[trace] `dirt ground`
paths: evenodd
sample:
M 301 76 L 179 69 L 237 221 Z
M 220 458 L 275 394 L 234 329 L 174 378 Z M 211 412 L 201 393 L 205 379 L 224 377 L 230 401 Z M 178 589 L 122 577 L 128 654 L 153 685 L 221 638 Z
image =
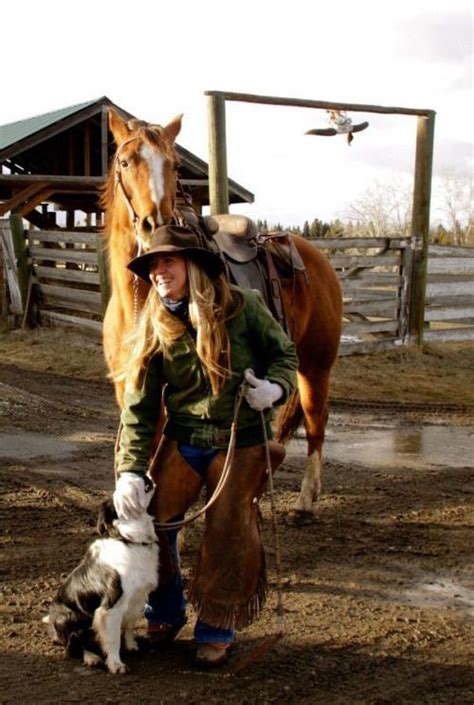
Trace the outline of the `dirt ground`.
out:
M 233 675 L 228 668 L 214 673 L 197 671 L 192 665 L 192 612 L 188 624 L 168 652 L 126 655 L 132 673 L 117 677 L 64 658 L 60 648 L 51 643 L 41 620 L 60 582 L 77 563 L 94 534 L 96 507 L 112 490 L 113 449 L 118 416 L 110 384 L 106 381 L 99 348 L 85 340 L 65 340 L 57 334 L 0 334 L 0 478 L 1 494 L 2 592 L 0 638 L 1 704 L 84 703 L 131 704 L 192 703 L 261 704 L 272 703 L 378 705 L 393 703 L 456 705 L 474 703 L 473 643 L 474 583 L 472 576 L 473 550 L 472 461 L 465 466 L 380 464 L 375 456 L 370 464 L 332 460 L 325 463 L 322 495 L 312 522 L 298 527 L 287 518 L 301 482 L 305 443 L 295 441 L 276 480 L 276 501 L 282 550 L 286 635 L 265 656 Z M 426 354 L 402 352 L 393 356 L 352 358 L 338 363 L 333 388 L 333 406 L 329 429 L 333 437 L 349 426 L 363 429 L 381 426 L 415 429 L 427 424 L 474 430 L 472 399 L 473 352 L 464 345 Z M 275 572 L 268 497 L 262 503 L 271 593 L 262 619 L 240 634 L 230 663 L 237 664 L 275 630 Z M 190 576 L 202 523 L 188 530 L 183 558 L 185 576 Z

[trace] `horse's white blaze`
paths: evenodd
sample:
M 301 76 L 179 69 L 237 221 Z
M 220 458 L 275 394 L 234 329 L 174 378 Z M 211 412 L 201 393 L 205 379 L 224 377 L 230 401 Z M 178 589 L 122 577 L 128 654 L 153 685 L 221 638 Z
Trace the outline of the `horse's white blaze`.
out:
M 151 196 L 157 207 L 157 217 L 158 225 L 163 225 L 163 219 L 160 210 L 160 205 L 164 195 L 164 156 L 156 153 L 151 146 L 146 144 L 141 147 L 140 152 L 142 157 L 147 163 L 150 175 L 149 184 Z
M 307 459 L 305 464 L 304 473 L 300 494 L 295 507 L 296 511 L 312 511 L 313 502 L 318 498 L 321 490 L 321 463 L 319 455 L 315 450 Z

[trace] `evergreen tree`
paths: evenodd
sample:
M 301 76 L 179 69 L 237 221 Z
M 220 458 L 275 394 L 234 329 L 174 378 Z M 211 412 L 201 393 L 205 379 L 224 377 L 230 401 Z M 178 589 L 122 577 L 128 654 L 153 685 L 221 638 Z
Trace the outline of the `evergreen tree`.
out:
M 344 224 L 337 218 L 331 222 L 327 235 L 329 237 L 333 237 L 335 238 L 344 236 Z

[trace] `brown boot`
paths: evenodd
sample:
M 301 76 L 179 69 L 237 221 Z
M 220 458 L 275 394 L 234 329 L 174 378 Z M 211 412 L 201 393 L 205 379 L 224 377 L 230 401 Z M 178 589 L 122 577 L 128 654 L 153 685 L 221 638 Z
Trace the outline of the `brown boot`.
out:
M 196 665 L 202 668 L 213 668 L 221 666 L 228 660 L 230 644 L 224 644 L 202 643 L 203 644 L 198 644 L 195 657 L 195 661 Z

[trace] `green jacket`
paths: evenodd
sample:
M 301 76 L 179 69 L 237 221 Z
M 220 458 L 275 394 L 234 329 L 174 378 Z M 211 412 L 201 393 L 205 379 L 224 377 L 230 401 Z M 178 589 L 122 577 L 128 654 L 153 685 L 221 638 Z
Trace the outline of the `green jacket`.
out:
M 252 368 L 257 376 L 278 383 L 285 391 L 278 404 L 284 403 L 294 388 L 298 363 L 295 347 L 279 324 L 272 316 L 259 293 L 253 290 L 239 289 L 244 299 L 244 306 L 241 312 L 226 324 L 230 340 L 232 377 L 225 382 L 218 396 L 213 396 L 207 375 L 198 357 L 194 340 L 187 330 L 175 343 L 167 355 L 158 353 L 149 361 L 141 389 L 125 392 L 125 405 L 121 417 L 122 429 L 117 461 L 118 472 L 129 471 L 143 473 L 147 470 L 151 445 L 159 418 L 161 394 L 164 385 L 164 399 L 167 415 L 164 434 L 180 442 L 203 447 L 227 448 L 234 411 L 235 399 L 246 368 Z M 240 409 L 236 445 L 240 447 L 263 443 L 260 413 L 252 410 L 244 399 Z M 271 438 L 270 422 L 273 414 L 270 409 L 266 414 L 267 432 Z

